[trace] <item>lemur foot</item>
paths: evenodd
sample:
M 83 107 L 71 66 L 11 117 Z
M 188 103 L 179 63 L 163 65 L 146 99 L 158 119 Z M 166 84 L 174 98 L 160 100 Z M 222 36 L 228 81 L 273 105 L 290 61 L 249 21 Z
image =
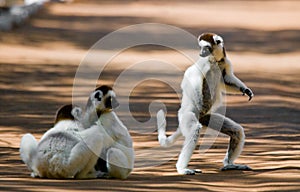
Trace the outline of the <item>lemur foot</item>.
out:
M 32 179 L 33 178 L 39 178 L 39 175 L 33 172 L 31 174 Z
M 109 174 L 106 172 L 97 171 L 97 178 L 110 178 Z
M 252 170 L 249 166 L 245 165 L 235 164 L 229 164 L 231 165 L 227 165 L 222 168 L 221 167 L 221 171 L 236 170 L 243 170 L 248 171 Z
M 180 174 L 185 175 L 193 175 L 202 173 L 203 172 L 199 169 L 194 169 L 196 170 L 192 169 L 189 169 L 185 168 L 187 169 L 183 169 L 177 172 Z

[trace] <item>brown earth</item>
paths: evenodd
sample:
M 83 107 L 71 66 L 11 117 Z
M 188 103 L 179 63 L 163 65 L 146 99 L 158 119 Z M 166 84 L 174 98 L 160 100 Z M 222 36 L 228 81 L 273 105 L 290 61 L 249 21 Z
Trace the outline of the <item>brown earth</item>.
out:
M 141 1 L 87 1 L 79 0 L 69 4 L 48 4 L 23 26 L 8 32 L 0 32 L 0 88 L 1 92 L 0 115 L 0 191 L 172 191 L 300 191 L 300 76 L 300 24 L 300 2 L 296 1 Z M 62 105 L 72 102 L 72 87 L 77 68 L 91 46 L 102 37 L 122 27 L 141 23 L 162 23 L 177 26 L 196 36 L 204 31 L 212 31 L 222 35 L 237 76 L 253 89 L 255 96 L 251 102 L 247 102 L 247 98 L 240 96 L 227 96 L 226 115 L 244 126 L 247 138 L 244 150 L 236 162 L 250 165 L 254 171 L 235 171 L 221 172 L 222 160 L 225 154 L 228 140 L 226 136 L 220 135 L 209 149 L 202 154 L 196 149 L 190 163 L 190 167 L 202 169 L 202 174 L 191 176 L 182 176 L 177 174 L 175 166 L 181 142 L 175 149 L 163 149 L 158 146 L 155 122 L 146 122 L 154 112 L 148 109 L 151 102 L 160 99 L 168 108 L 168 131 L 175 131 L 177 123 L 176 116 L 180 101 L 175 91 L 179 86 L 183 72 L 191 63 L 185 56 L 171 49 L 154 46 L 140 46 L 126 50 L 115 57 L 104 70 L 98 83 L 112 85 L 124 70 L 129 74 L 116 91 L 122 104 L 129 95 L 130 111 L 119 109 L 117 113 L 128 128 L 133 138 L 136 155 L 136 167 L 132 174 L 125 181 L 100 179 L 90 180 L 53 180 L 30 178 L 30 173 L 20 159 L 18 150 L 21 136 L 29 131 L 39 139 L 45 131 L 51 127 L 56 109 Z M 154 59 L 172 64 L 173 69 L 155 64 Z M 93 77 L 81 80 L 88 85 L 93 85 Z M 144 62 L 145 65 L 132 69 L 128 69 L 131 65 Z M 74 101 L 84 101 L 87 95 L 74 97 Z M 161 79 L 166 79 L 175 84 L 175 90 L 166 83 Z M 128 96 L 129 83 L 137 83 Z M 206 137 L 200 141 L 205 146 L 211 137 Z M 131 113 L 140 124 L 131 119 Z M 106 54 L 114 51 L 105 49 Z M 86 91 L 85 86 L 79 90 Z M 174 66 L 179 67 L 177 73 Z

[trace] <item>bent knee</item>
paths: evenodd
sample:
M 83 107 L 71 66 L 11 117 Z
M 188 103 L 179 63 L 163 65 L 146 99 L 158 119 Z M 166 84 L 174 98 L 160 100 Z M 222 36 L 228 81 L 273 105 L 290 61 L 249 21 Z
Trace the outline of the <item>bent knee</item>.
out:
M 110 176 L 114 178 L 122 179 L 126 179 L 130 174 L 132 170 L 131 167 L 131 166 L 128 161 L 128 157 L 120 150 L 115 148 L 110 148 L 107 153 L 108 171 Z
M 244 129 L 241 125 L 237 124 L 236 127 L 235 135 L 234 136 L 240 140 L 244 140 L 245 136 Z
M 110 166 L 116 166 L 122 168 L 131 168 L 131 166 L 128 160 L 129 157 L 119 149 L 113 148 L 112 148 L 107 151 L 107 162 L 108 162 Z

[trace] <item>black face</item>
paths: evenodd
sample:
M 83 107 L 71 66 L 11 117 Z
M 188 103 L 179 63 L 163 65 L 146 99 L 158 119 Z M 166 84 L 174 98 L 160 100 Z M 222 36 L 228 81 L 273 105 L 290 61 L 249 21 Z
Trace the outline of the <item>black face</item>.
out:
M 96 92 L 97 90 L 101 91 L 103 95 L 101 95 L 98 93 L 95 94 L 95 98 L 101 103 L 96 109 L 96 110 L 98 117 L 100 117 L 102 113 L 108 112 L 115 108 L 119 106 L 119 104 L 115 97 L 114 92 L 113 94 L 113 90 L 110 86 L 104 85 L 95 89 Z
M 108 96 L 108 97 L 104 99 L 106 100 L 104 102 L 105 108 L 109 109 L 113 109 L 119 106 L 119 104 L 115 97 L 111 96 Z M 95 89 L 96 90 L 94 91 L 99 90 L 103 93 L 103 96 L 107 95 L 109 91 L 112 91 L 113 90 L 112 87 L 105 85 L 103 85 Z M 101 101 L 101 99 L 99 94 L 98 92 L 95 96 L 98 100 L 99 101 Z
M 103 102 L 105 108 L 104 109 L 98 108 L 96 110 L 97 116 L 100 117 L 103 113 L 111 111 L 111 110 L 116 108 L 120 105 L 119 104 L 115 97 L 109 96 L 103 99 L 104 104 Z
M 112 101 L 111 103 L 112 97 L 110 96 L 106 98 L 105 103 L 105 107 L 109 109 L 112 109 Z
M 204 47 L 203 47 L 200 53 L 201 58 L 202 57 L 206 57 L 212 53 L 212 48 L 210 46 L 206 46 Z
M 113 109 L 119 106 L 119 104 L 115 97 L 109 96 L 108 98 L 107 96 L 105 103 L 105 107 L 109 109 Z

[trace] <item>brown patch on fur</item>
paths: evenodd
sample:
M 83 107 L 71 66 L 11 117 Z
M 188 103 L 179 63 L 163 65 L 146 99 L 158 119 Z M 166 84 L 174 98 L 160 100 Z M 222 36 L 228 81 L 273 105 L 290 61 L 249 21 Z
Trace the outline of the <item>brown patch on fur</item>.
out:
M 204 33 L 202 34 L 201 34 L 198 40 L 200 41 L 203 40 L 208 42 L 212 44 L 210 45 L 215 45 L 216 43 L 214 41 L 213 36 L 217 34 L 211 33 Z
M 226 57 L 226 53 L 225 46 L 223 46 L 223 51 L 224 57 Z

